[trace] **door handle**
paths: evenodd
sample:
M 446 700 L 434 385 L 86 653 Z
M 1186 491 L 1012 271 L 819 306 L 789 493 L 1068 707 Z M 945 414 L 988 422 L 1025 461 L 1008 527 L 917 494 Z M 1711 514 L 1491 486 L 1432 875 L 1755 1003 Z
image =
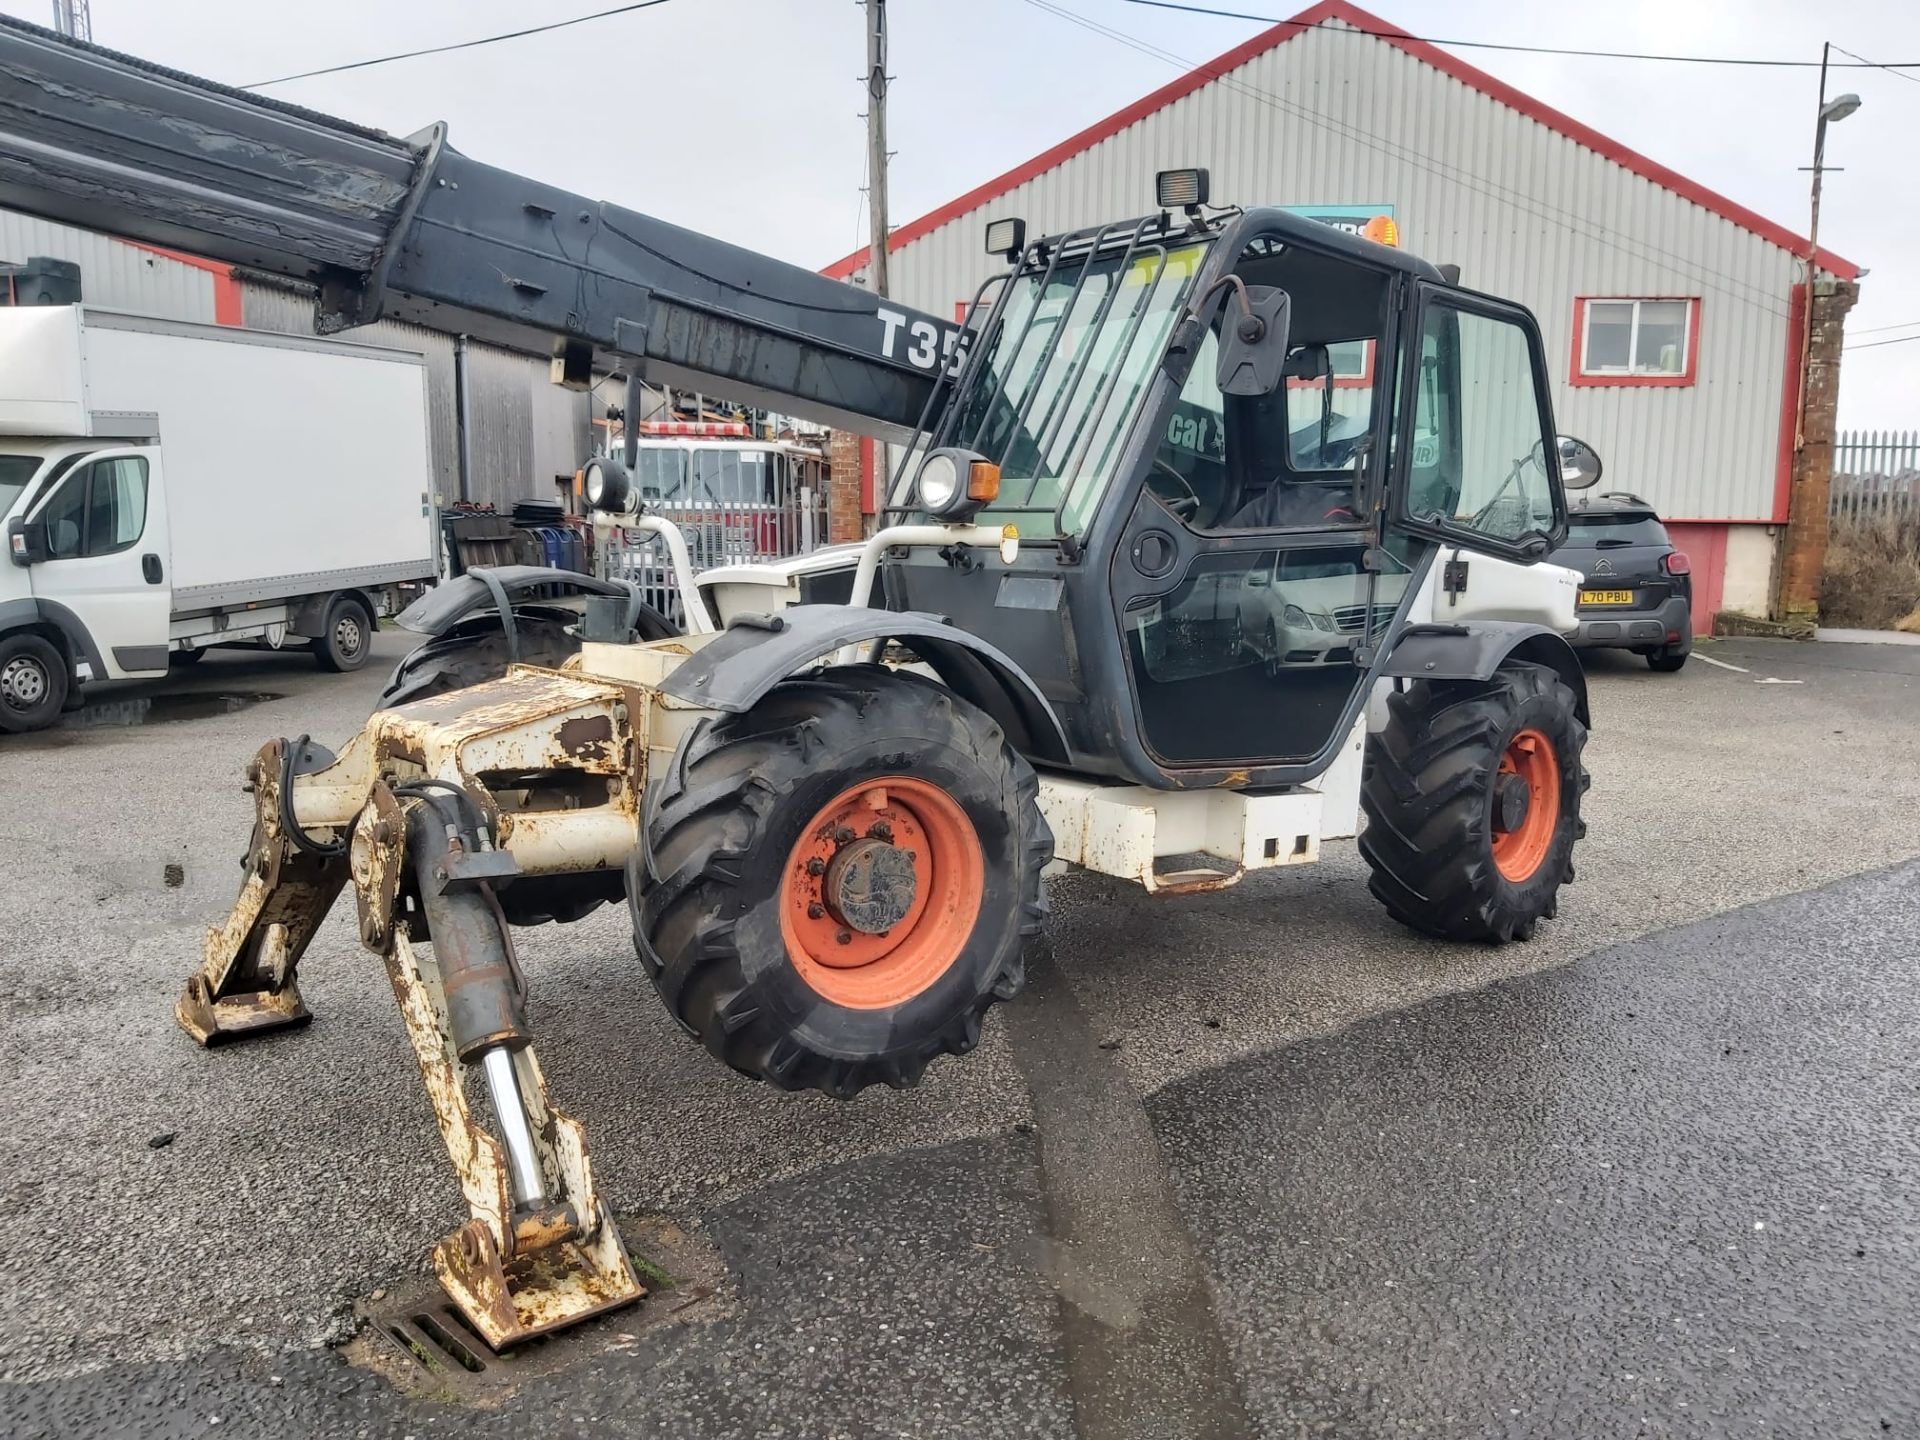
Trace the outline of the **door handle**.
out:
M 141 560 L 143 576 L 146 582 L 150 584 L 160 584 L 163 579 L 163 569 L 160 557 L 153 553 L 145 553 Z

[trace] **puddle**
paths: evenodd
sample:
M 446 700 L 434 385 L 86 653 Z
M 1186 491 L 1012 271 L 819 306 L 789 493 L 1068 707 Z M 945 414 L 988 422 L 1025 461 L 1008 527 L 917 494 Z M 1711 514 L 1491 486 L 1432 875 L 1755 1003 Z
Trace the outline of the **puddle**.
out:
M 58 725 L 63 729 L 117 728 L 198 719 L 234 713 L 258 704 L 283 698 L 282 694 L 271 692 L 233 692 L 229 693 L 195 693 L 117 698 L 87 704 L 63 716 Z

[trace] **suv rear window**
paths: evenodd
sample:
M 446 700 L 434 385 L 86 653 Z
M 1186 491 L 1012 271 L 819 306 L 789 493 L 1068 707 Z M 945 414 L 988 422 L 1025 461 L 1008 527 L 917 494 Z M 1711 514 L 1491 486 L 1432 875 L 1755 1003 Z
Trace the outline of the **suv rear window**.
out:
M 1665 545 L 1671 543 L 1664 527 L 1656 517 L 1647 513 L 1582 514 L 1576 511 L 1569 518 L 1568 545 L 1594 545 L 1600 542 Z

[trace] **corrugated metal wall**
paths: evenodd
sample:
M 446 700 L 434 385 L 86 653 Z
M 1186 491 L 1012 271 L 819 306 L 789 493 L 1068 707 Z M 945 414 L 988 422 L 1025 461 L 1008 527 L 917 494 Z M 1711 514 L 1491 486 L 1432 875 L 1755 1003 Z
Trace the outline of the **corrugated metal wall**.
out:
M 469 346 L 471 474 L 466 498 L 510 510 L 515 499 L 554 497 L 554 476 L 572 474 L 590 453 L 589 397 L 550 384 L 548 361 L 476 343 Z M 343 333 L 343 339 L 419 352 L 427 356 L 434 467 L 443 504 L 460 498 L 455 338 L 402 321 L 380 321 Z M 313 295 L 280 282 L 248 276 L 243 281 L 243 318 L 248 327 L 295 333 L 312 333 Z
M 1019 215 L 1037 235 L 1150 210 L 1154 171 L 1181 165 L 1207 166 L 1216 203 L 1394 205 L 1404 247 L 1435 262 L 1460 264 L 1463 284 L 1518 300 L 1534 310 L 1545 336 L 1559 428 L 1592 442 L 1606 462 L 1606 484 L 1640 491 L 1675 518 L 1765 520 L 1773 517 L 1782 388 L 1788 357 L 1788 298 L 1796 267 L 1790 254 L 1379 40 L 1311 29 L 894 254 L 890 278 L 900 300 L 941 315 L 970 297 L 993 263 L 982 252 L 982 227 L 988 218 Z M 1699 296 L 1702 310 L 1697 384 L 1670 388 L 1570 387 L 1573 300 L 1595 295 Z
M 171 319 L 211 323 L 215 320 L 214 276 L 209 272 L 111 237 L 0 208 L 0 260 L 15 264 L 37 255 L 77 262 L 82 270 L 83 301 L 102 307 Z

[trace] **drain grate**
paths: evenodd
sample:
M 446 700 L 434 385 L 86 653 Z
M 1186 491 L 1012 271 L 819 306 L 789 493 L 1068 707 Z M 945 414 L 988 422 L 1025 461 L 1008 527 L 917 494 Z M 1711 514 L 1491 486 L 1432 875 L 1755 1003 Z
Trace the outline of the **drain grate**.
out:
M 399 1389 L 418 1397 L 481 1406 L 495 1405 L 533 1378 L 568 1369 L 594 1355 L 636 1347 L 647 1332 L 672 1324 L 701 1323 L 720 1316 L 726 1308 L 724 1265 L 710 1244 L 664 1217 L 623 1217 L 620 1227 L 635 1265 L 650 1293 L 637 1306 L 497 1353 L 472 1328 L 433 1278 L 409 1279 L 355 1305 L 363 1327 L 341 1352 L 349 1362 L 380 1374 Z
M 488 1376 L 486 1383 L 498 1383 L 513 1357 L 513 1351 L 497 1356 L 435 1288 L 432 1296 L 439 1301 L 432 1309 L 407 1306 L 401 1314 L 374 1321 L 384 1336 L 433 1376 L 450 1380 L 464 1374 L 470 1383 Z

